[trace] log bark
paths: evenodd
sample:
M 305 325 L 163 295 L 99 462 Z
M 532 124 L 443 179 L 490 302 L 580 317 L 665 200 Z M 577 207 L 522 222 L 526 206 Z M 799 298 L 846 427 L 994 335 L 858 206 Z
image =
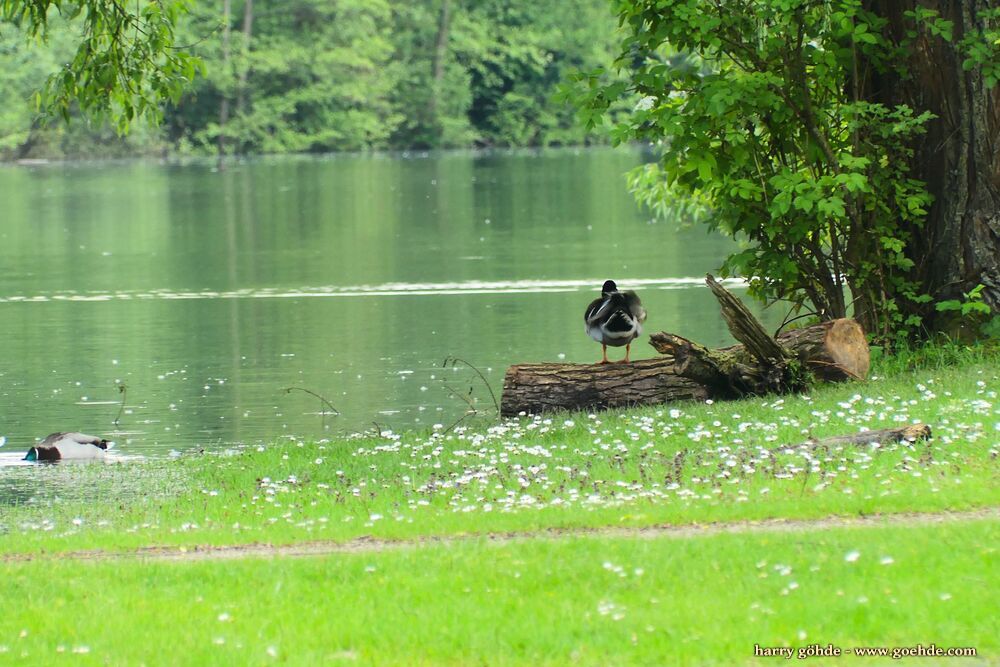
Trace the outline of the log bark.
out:
M 500 413 L 504 416 L 515 416 L 522 412 L 533 414 L 563 410 L 602 409 L 653 405 L 682 400 L 704 400 L 709 394 L 706 388 L 691 380 L 672 373 L 673 360 L 667 357 L 634 361 L 628 364 L 526 364 L 511 366 L 505 375 Z
M 733 337 L 745 346 L 750 355 L 761 363 L 771 363 L 778 364 L 788 359 L 786 351 L 764 330 L 762 326 L 742 302 L 720 284 L 710 273 L 706 278 L 706 283 L 719 303 L 723 317 Z

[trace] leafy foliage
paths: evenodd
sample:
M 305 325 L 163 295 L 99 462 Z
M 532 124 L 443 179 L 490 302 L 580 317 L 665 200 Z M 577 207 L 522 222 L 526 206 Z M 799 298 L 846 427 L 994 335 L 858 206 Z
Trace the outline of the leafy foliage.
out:
M 248 7 L 246 0 L 221 1 L 191 4 L 189 13 L 181 13 L 182 4 L 119 7 L 114 0 L 90 0 L 79 18 L 55 19 L 32 34 L 48 37 L 45 45 L 28 50 L 13 32 L 3 43 L 16 64 L 10 77 L 0 73 L 0 95 L 23 100 L 33 94 L 39 78 L 55 73 L 53 93 L 43 100 L 47 108 L 72 117 L 95 108 L 121 113 L 122 129 L 138 114 L 162 115 L 162 131 L 148 137 L 156 146 L 165 141 L 181 153 L 211 153 L 223 142 L 229 151 L 241 153 L 359 150 L 375 148 L 418 148 L 568 144 L 606 140 L 578 125 L 572 108 L 552 95 L 570 70 L 611 64 L 619 36 L 605 0 L 584 0 L 570 12 L 526 0 L 280 0 Z M 42 138 L 60 130 L 39 128 L 34 121 L 34 103 L 17 104 L 17 118 L 0 119 L 0 152 L 45 155 L 52 142 Z M 20 11 L 36 12 L 35 0 L 0 0 L 7 11 L 0 19 L 13 20 Z M 105 12 L 104 24 L 112 33 L 79 22 L 94 12 Z M 83 27 L 85 44 L 76 51 L 77 29 Z M 102 85 L 112 72 L 110 95 Z M 176 106 L 162 106 L 160 99 L 176 100 Z M 203 61 L 202 76 L 189 80 Z M 74 63 L 68 71 L 57 66 L 59 62 Z M 181 43 L 191 57 L 174 48 Z
M 75 107 L 90 115 L 110 114 L 115 120 L 119 131 L 124 132 L 138 115 L 158 119 L 161 112 L 160 100 L 177 100 L 184 86 L 192 81 L 199 67 L 198 61 L 183 50 L 175 47 L 175 24 L 187 8 L 186 0 L 156 0 L 134 5 L 114 0 L 81 0 L 66 2 L 55 0 L 0 0 L 0 21 L 14 24 L 29 38 L 44 41 L 50 37 L 50 16 L 56 14 L 77 24 L 80 31 L 75 37 L 76 49 L 65 63 L 50 74 L 44 91 L 36 93 L 36 104 L 68 121 Z
M 887 20 L 867 9 L 863 0 L 832 0 L 823 4 L 801 0 L 767 0 L 730 4 L 717 0 L 623 0 L 616 4 L 620 20 L 628 32 L 617 63 L 628 82 L 610 80 L 602 70 L 577 77 L 585 122 L 594 127 L 614 101 L 638 95 L 632 114 L 612 129 L 616 142 L 647 140 L 659 148 L 660 160 L 633 173 L 631 183 L 640 201 L 660 206 L 679 197 L 695 203 L 704 222 L 743 241 L 744 248 L 726 259 L 722 272 L 750 277 L 752 293 L 766 300 L 787 299 L 800 308 L 810 304 L 823 319 L 847 316 L 851 306 L 868 331 L 881 339 L 911 336 L 921 328 L 921 311 L 931 299 L 911 276 L 915 265 L 909 250 L 913 232 L 921 226 L 933 200 L 923 183 L 909 176 L 914 144 L 933 115 L 905 105 L 873 101 L 867 89 L 879 75 L 907 76 L 900 53 L 912 48 L 916 39 L 954 40 L 951 24 L 927 9 L 908 13 L 909 32 L 900 38 L 889 33 Z M 965 34 L 958 47 L 970 55 L 966 67 L 997 67 L 996 29 L 991 27 L 980 34 Z M 996 11 L 980 17 L 984 25 L 996 26 Z

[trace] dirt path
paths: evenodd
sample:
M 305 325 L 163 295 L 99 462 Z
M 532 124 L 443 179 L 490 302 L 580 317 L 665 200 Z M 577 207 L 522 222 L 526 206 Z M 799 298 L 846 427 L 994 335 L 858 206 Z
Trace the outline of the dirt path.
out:
M 664 525 L 636 528 L 613 527 L 593 528 L 558 528 L 535 531 L 474 534 L 393 540 L 364 537 L 345 542 L 313 541 L 286 545 L 256 544 L 217 546 L 206 545 L 190 547 L 166 546 L 150 546 L 122 552 L 94 550 L 47 554 L 0 554 L 0 563 L 74 559 L 96 561 L 119 560 L 151 560 L 184 561 L 225 560 L 246 558 L 301 557 L 348 553 L 368 553 L 476 541 L 503 543 L 536 539 L 551 540 L 570 537 L 587 538 L 686 539 L 723 534 L 798 532 L 831 528 L 855 528 L 897 526 L 922 526 L 949 522 L 1000 518 L 1000 507 L 991 507 L 965 512 L 922 513 L 904 513 L 844 518 L 839 517 L 805 520 L 772 519 L 768 520 L 686 525 Z

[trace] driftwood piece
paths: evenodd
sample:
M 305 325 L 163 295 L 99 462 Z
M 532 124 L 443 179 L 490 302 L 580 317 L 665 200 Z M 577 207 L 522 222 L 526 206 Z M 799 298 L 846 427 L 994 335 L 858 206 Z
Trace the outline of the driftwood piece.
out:
M 817 449 L 827 447 L 843 445 L 865 445 L 875 442 L 882 444 L 906 441 L 914 442 L 931 438 L 931 428 L 923 423 L 918 423 L 901 427 L 867 431 L 841 436 L 835 436 L 819 439 L 810 439 L 805 444 Z
M 709 396 L 706 388 L 691 380 L 672 373 L 673 360 L 665 357 L 634 361 L 630 363 L 592 364 L 526 364 L 511 366 L 505 375 L 501 405 L 501 415 L 514 416 L 521 412 L 534 414 L 560 410 L 599 409 L 661 404 L 672 401 L 696 399 L 703 400 Z

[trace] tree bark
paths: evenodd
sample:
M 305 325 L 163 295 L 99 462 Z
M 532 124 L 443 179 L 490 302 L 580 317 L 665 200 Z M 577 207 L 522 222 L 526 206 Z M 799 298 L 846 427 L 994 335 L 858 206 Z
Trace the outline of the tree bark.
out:
M 895 42 L 903 41 L 915 25 L 904 13 L 919 6 L 938 11 L 942 18 L 954 22 L 954 39 L 950 42 L 919 29 L 906 64 L 906 78 L 893 71 L 873 72 L 873 77 L 862 97 L 889 105 L 907 104 L 918 113 L 928 110 L 935 114 L 911 161 L 911 176 L 924 181 L 935 199 L 924 225 L 915 229 L 907 255 L 915 261 L 914 275 L 925 291 L 937 300 L 962 299 L 962 294 L 983 283 L 983 297 L 994 313 L 1000 313 L 1000 86 L 987 88 L 983 69 L 977 65 L 968 70 L 962 65 L 966 58 L 959 44 L 965 36 L 985 28 L 979 12 L 995 6 L 995 0 L 868 0 L 867 7 L 889 21 L 888 32 Z M 942 330 L 948 317 L 935 311 L 932 303 L 926 315 L 931 330 Z
M 440 139 L 441 127 L 439 120 L 439 100 L 442 93 L 442 85 L 444 77 L 444 65 L 448 46 L 450 27 L 450 0 L 441 0 L 438 22 L 438 27 L 432 61 L 432 77 L 431 90 L 428 102 L 428 119 Z
M 720 304 L 721 312 L 733 337 L 745 346 L 752 357 L 763 363 L 766 362 L 779 363 L 785 360 L 788 355 L 782 348 L 763 328 L 742 302 L 720 284 L 710 273 L 706 278 L 706 283 Z
M 781 346 L 790 351 L 810 370 L 817 379 L 829 382 L 853 379 L 862 380 L 866 378 L 870 369 L 870 352 L 863 328 L 854 319 L 839 319 L 825 322 L 812 326 L 780 333 L 776 339 Z
M 246 99 L 248 91 L 247 86 L 248 77 L 250 69 L 248 61 L 252 37 L 252 29 L 254 17 L 253 10 L 253 0 L 245 0 L 242 30 L 243 37 L 241 46 L 242 60 L 238 80 L 238 84 L 236 106 L 236 112 L 237 116 L 241 116 L 245 113 Z
M 695 382 L 672 373 L 673 359 L 664 357 L 636 361 L 628 364 L 527 364 L 511 366 L 505 375 L 501 405 L 501 416 L 514 416 L 522 412 L 533 414 L 564 410 L 602 409 L 652 405 L 681 400 L 703 400 L 708 397 L 708 390 Z
M 226 147 L 226 127 L 229 117 L 229 85 L 220 87 L 219 133 L 217 139 L 217 167 L 220 172 L 224 169 L 224 159 Z M 230 52 L 230 28 L 231 0 L 223 0 L 222 51 L 222 70 L 228 84 Z

